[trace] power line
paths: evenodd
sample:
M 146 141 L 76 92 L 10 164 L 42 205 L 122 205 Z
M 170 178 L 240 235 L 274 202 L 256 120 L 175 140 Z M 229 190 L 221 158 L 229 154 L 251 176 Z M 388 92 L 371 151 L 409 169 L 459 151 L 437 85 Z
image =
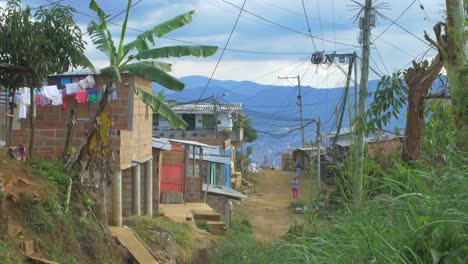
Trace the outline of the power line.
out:
M 199 99 L 201 98 L 208 87 L 217 69 L 227 47 L 235 29 L 237 25 L 241 15 L 244 9 L 245 4 L 247 0 L 244 0 L 238 16 L 236 20 L 228 38 L 225 44 L 225 46 L 216 64 L 208 81 L 201 94 Z
M 320 28 L 322 40 L 322 43 L 323 49 L 325 45 L 324 44 L 323 39 L 324 35 L 323 33 L 323 29 L 320 10 L 319 0 L 316 0 L 317 8 L 318 17 L 319 21 Z
M 265 18 L 250 11 L 244 9 L 244 13 L 247 13 L 251 15 L 276 26 L 285 30 L 286 30 L 302 35 L 309 37 L 309 34 L 302 32 L 286 26 L 280 24 L 271 20 Z M 345 43 L 341 42 L 335 42 L 331 40 L 326 39 L 315 36 L 312 36 L 313 38 L 325 41 L 326 42 L 339 44 L 344 46 L 355 47 L 355 48 L 360 46 Z M 225 0 L 220 0 L 230 5 L 239 9 L 240 9 L 240 7 L 230 2 Z
M 219 50 L 223 50 L 232 52 L 243 53 L 253 54 L 266 55 L 309 55 L 314 52 L 310 51 L 311 52 L 273 52 L 263 51 L 247 50 L 227 48 L 219 48 Z M 203 44 L 179 39 L 165 36 L 162 36 L 161 38 L 181 43 L 189 44 L 194 45 L 211 45 L 209 44 Z M 98 19 L 98 17 L 89 14 L 76 10 L 76 13 L 95 19 Z M 127 29 L 140 33 L 145 33 L 145 31 L 130 27 L 127 26 Z M 122 24 L 107 21 L 109 24 L 117 26 L 122 27 Z M 354 48 L 343 48 L 345 49 L 340 49 L 335 51 L 344 51 L 349 50 Z
M 336 30 L 335 15 L 335 5 L 334 0 L 332 0 L 332 10 L 333 26 L 333 31 L 334 41 L 336 42 Z M 335 45 L 335 50 L 336 48 L 336 44 Z
M 417 0 L 413 0 L 412 4 L 411 2 L 410 5 L 397 17 L 394 21 L 393 20 L 391 24 L 387 26 L 387 28 L 380 33 L 374 40 L 375 40 L 379 39 L 381 35 L 382 35 L 393 25 L 410 9 L 408 8 L 411 8 L 416 1 Z
M 395 21 L 381 13 L 382 12 L 376 11 L 381 16 L 385 19 L 391 22 L 397 26 L 401 29 L 403 30 L 418 40 L 427 45 L 429 44 L 424 40 L 419 37 L 402 26 Z M 434 49 L 435 49 L 435 47 L 431 47 Z
M 316 45 L 314 41 L 314 39 L 312 35 L 310 26 L 306 10 L 304 0 L 302 0 L 302 5 L 303 9 L 306 22 L 308 28 L 308 32 L 311 40 L 314 47 L 315 51 L 317 51 Z

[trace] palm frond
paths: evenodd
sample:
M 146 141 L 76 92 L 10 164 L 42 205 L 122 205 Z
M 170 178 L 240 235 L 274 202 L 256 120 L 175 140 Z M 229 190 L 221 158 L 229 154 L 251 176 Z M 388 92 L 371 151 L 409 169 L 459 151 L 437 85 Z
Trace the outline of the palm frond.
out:
M 214 46 L 187 46 L 181 45 L 183 46 L 172 46 L 152 49 L 140 52 L 136 56 L 137 59 L 155 59 L 160 58 L 179 57 L 188 56 L 203 57 L 207 57 L 213 55 L 219 49 Z
M 174 128 L 185 130 L 188 125 L 185 121 L 161 100 L 157 97 L 139 88 L 135 87 L 134 92 L 141 98 L 143 102 L 151 107 L 155 113 L 157 113 L 169 122 Z

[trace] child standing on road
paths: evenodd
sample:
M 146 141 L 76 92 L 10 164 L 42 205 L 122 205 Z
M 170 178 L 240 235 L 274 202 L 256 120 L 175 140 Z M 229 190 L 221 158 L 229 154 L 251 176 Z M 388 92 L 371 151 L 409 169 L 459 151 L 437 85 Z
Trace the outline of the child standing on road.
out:
M 293 199 L 298 199 L 298 193 L 299 185 L 297 179 L 298 178 L 294 178 L 291 184 Z

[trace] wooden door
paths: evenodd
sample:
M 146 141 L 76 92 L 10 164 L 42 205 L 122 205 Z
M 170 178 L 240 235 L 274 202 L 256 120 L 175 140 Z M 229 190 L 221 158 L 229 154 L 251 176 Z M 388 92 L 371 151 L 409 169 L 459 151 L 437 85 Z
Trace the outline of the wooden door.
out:
M 161 183 L 160 192 L 161 196 L 160 198 L 162 201 L 162 194 L 166 191 L 184 192 L 184 168 L 183 164 L 162 163 L 161 175 Z

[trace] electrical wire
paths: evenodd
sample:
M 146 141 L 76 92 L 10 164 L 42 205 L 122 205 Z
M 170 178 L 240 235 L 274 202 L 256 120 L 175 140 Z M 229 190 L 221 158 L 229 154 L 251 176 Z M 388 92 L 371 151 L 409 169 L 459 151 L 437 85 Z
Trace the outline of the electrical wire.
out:
M 302 0 L 302 5 L 304 13 L 304 15 L 308 29 L 308 32 L 314 48 L 317 53 L 317 48 L 315 43 L 314 40 L 314 39 L 311 32 L 311 28 L 309 22 L 309 20 L 307 14 L 304 0 Z
M 224 54 L 225 50 L 227 47 L 232 36 L 237 25 L 241 15 L 243 11 L 247 0 L 244 0 L 238 16 L 236 20 L 228 38 L 223 49 L 219 58 L 212 72 L 210 77 L 201 94 L 199 98 L 200 99 L 203 95 L 208 87 L 218 67 Z
M 317 8 L 318 17 L 319 21 L 320 28 L 322 40 L 322 48 L 324 49 L 325 46 L 323 40 L 324 35 L 323 33 L 323 29 L 321 17 L 320 7 L 319 0 L 316 0 Z
M 409 9 L 410 8 L 413 6 L 416 1 L 417 0 L 413 0 L 407 8 L 393 21 L 392 22 L 390 25 L 389 24 L 385 30 L 384 30 L 378 35 L 377 36 L 374 40 L 376 40 L 380 38 L 380 36 L 382 36 L 390 27 L 396 23 L 396 21 L 398 21 Z
M 285 30 L 309 37 L 309 34 L 302 32 L 286 26 L 280 24 L 271 20 L 265 18 L 250 11 L 244 9 L 244 13 L 247 13 L 257 18 L 267 22 Z M 312 36 L 313 38 L 325 41 L 326 42 L 339 44 L 345 46 L 353 47 L 355 48 L 359 48 L 359 46 L 358 45 L 354 45 L 342 42 L 334 42 L 334 41 L 315 36 Z M 237 6 L 237 5 L 225 0 L 220 0 L 230 5 L 239 9 L 242 7 Z
M 219 50 L 223 50 L 231 52 L 244 53 L 250 54 L 269 55 L 309 55 L 313 52 L 304 51 L 306 52 L 273 52 L 263 51 L 247 50 L 227 48 L 218 48 Z M 203 44 L 190 41 L 183 40 L 171 37 L 166 36 L 162 36 L 161 38 L 181 43 L 195 45 L 211 45 L 209 44 Z M 98 17 L 89 14 L 76 10 L 76 13 L 95 19 L 98 19 Z M 145 31 L 130 27 L 127 26 L 127 29 L 140 33 L 145 33 Z M 122 25 L 114 22 L 108 22 L 109 24 L 117 26 L 122 27 Z M 343 48 L 335 51 L 344 51 L 349 50 L 354 48 Z

